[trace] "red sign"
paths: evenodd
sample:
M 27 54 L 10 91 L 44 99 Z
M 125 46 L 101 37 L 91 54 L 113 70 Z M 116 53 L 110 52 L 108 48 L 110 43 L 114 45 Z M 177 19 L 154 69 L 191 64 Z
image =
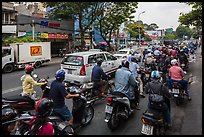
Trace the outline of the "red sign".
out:
M 48 23 L 48 26 L 59 27 L 60 27 L 60 24 L 58 23 Z

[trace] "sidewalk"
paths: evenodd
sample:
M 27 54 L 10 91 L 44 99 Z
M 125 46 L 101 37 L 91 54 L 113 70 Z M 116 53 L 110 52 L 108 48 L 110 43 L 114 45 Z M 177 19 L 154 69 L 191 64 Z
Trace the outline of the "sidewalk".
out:
M 52 60 L 47 63 L 50 64 L 58 64 L 59 63 L 60 64 L 63 58 L 61 57 L 53 57 L 50 59 Z

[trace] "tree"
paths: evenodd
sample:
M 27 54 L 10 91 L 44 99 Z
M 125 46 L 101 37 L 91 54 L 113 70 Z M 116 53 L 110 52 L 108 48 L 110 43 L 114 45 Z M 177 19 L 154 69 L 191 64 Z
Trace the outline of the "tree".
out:
M 119 28 L 121 24 L 129 20 L 130 21 L 135 17 L 131 15 L 136 12 L 137 4 L 139 3 L 135 2 L 107 2 L 105 6 L 104 5 L 103 14 L 104 15 L 98 16 L 98 23 L 96 24 L 96 28 L 99 30 L 102 37 L 106 42 L 109 47 L 110 45 L 110 43 L 113 33 L 117 33 Z
M 192 5 L 192 11 L 189 11 L 191 12 L 185 14 L 181 14 L 181 16 L 179 18 L 179 22 L 183 25 L 189 26 L 191 25 L 197 27 L 199 27 L 199 29 L 202 25 L 202 2 L 185 2 L 186 4 L 191 5 Z
M 79 22 L 79 30 L 81 38 L 81 43 L 82 47 L 85 47 L 85 37 L 84 39 L 85 32 L 89 30 L 94 22 L 98 16 L 103 13 L 102 10 L 104 6 L 104 2 L 46 2 L 44 3 L 45 7 L 50 7 L 51 9 L 48 14 L 49 14 L 50 17 L 55 18 L 67 19 L 67 17 L 72 17 Z
M 175 40 L 177 38 L 176 35 L 169 33 L 165 35 L 164 38 L 166 40 Z
M 139 28 L 140 30 L 141 37 L 144 37 L 144 25 L 142 24 L 138 24 L 137 22 L 133 22 L 133 23 L 126 24 L 125 31 L 130 34 L 131 37 L 139 38 Z
M 183 39 L 185 35 L 186 36 L 187 36 L 190 40 L 192 32 L 190 28 L 182 25 L 179 25 L 176 29 L 176 34 L 179 39 Z

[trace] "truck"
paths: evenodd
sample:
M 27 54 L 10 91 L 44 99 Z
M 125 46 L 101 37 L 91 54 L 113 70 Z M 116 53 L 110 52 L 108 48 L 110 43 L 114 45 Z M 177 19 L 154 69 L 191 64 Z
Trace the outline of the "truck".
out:
M 51 43 L 49 42 L 30 42 L 28 43 L 13 43 L 9 44 L 9 46 L 2 47 L 2 68 L 3 72 L 8 73 L 9 73 L 17 69 L 24 68 L 28 65 L 33 65 L 35 69 L 36 68 L 39 68 L 43 63 L 48 62 L 51 60 Z

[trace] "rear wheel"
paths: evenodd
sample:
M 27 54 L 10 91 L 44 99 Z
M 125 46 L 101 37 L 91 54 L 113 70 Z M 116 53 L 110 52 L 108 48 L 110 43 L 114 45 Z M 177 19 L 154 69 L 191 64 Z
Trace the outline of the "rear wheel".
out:
M 40 67 L 42 63 L 39 61 L 37 61 L 34 65 L 35 68 L 39 68 Z
M 116 115 L 117 113 L 115 109 L 114 109 L 112 113 L 111 117 L 107 124 L 108 126 L 111 130 L 115 130 L 119 125 L 120 121 L 117 117 Z

